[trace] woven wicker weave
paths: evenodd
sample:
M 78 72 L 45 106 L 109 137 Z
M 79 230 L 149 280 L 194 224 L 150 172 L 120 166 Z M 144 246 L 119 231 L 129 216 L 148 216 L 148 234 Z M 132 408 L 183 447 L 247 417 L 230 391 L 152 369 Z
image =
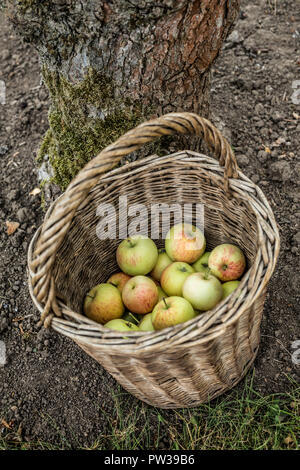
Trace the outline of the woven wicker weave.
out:
M 262 191 L 239 170 L 230 146 L 217 129 L 207 120 L 191 113 L 173 113 L 145 123 L 130 131 L 88 163 L 48 211 L 43 224 L 36 233 L 30 245 L 28 254 L 29 286 L 33 301 L 41 313 L 41 322 L 73 340 L 100 363 L 133 395 L 152 405 L 164 408 L 191 407 L 211 399 L 232 388 L 246 373 L 255 359 L 260 340 L 260 326 L 267 285 L 275 266 L 279 250 L 279 234 L 272 211 Z M 117 270 L 115 255 L 119 240 L 101 241 L 96 234 L 96 226 L 99 221 L 95 211 L 100 203 L 109 202 L 117 208 L 119 195 L 128 195 L 128 204 L 141 203 L 149 207 L 153 201 L 164 203 L 201 203 L 205 205 L 204 222 L 208 249 L 225 242 L 236 243 L 247 256 L 248 268 L 238 288 L 237 295 L 228 297 L 213 309 L 185 323 L 156 332 L 122 333 L 107 329 L 82 315 L 82 301 L 87 291 L 96 284 L 104 282 Z M 114 169 L 122 157 L 160 136 L 176 134 L 200 135 L 219 160 L 191 151 L 184 151 L 162 157 L 154 155 Z

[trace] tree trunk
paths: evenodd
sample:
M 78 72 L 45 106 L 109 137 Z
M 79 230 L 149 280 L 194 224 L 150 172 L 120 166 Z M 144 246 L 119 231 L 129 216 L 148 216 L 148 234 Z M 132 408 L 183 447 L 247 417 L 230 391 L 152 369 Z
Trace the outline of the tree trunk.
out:
M 189 111 L 209 117 L 209 87 L 210 67 L 217 56 L 224 40 L 231 29 L 239 9 L 239 0 L 162 0 L 158 2 L 151 0 L 53 0 L 8 0 L 10 17 L 24 38 L 37 48 L 41 61 L 43 78 L 50 92 L 51 104 L 49 115 L 50 128 L 45 137 L 39 153 L 41 162 L 48 158 L 54 172 L 54 181 L 64 188 L 83 165 L 103 148 L 122 134 L 142 121 L 168 112 Z M 159 152 L 161 143 L 147 150 Z M 194 149 L 199 144 L 194 142 Z

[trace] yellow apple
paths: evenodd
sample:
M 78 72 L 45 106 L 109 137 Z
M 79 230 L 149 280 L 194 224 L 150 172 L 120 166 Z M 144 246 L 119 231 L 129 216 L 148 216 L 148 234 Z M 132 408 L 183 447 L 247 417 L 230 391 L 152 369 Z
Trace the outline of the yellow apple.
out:
M 144 315 L 140 323 L 139 324 L 139 329 L 142 331 L 154 331 L 154 328 L 152 322 L 152 313 L 147 313 L 149 314 Z
M 166 249 L 162 248 L 158 250 L 158 256 L 157 261 L 153 269 L 150 273 L 150 276 L 157 281 L 160 281 L 161 275 L 163 271 L 166 267 L 172 263 L 172 261 L 168 255 L 167 256 Z
M 195 317 L 196 314 L 191 304 L 185 299 L 181 297 L 177 296 L 171 296 L 164 299 L 157 304 L 154 309 L 151 316 L 153 326 L 155 330 L 159 330 L 182 323 L 191 319 Z
M 138 326 L 133 324 L 133 323 L 126 321 L 122 319 L 115 319 L 106 323 L 104 326 L 111 329 L 118 331 L 140 331 Z
M 123 272 L 131 276 L 144 275 L 148 274 L 155 266 L 158 256 L 158 251 L 156 245 L 150 238 L 141 235 L 130 237 L 122 241 L 120 245 L 118 246 L 116 256 L 118 265 Z
M 233 291 L 237 289 L 237 288 L 240 283 L 240 281 L 229 281 L 222 284 L 223 293 L 222 300 L 229 296 Z
M 99 323 L 104 324 L 113 319 L 121 318 L 123 314 L 125 309 L 122 300 L 121 295 L 117 287 L 107 283 L 103 283 L 96 286 L 90 290 L 86 296 L 84 303 L 84 312 L 87 317 Z
M 194 309 L 205 311 L 212 309 L 222 298 L 223 292 L 222 286 L 219 280 L 214 276 L 210 274 L 206 273 L 196 272 L 198 273 L 191 274 L 186 280 L 183 285 L 182 291 L 183 297 L 191 303 Z
M 163 290 L 160 286 L 157 286 L 158 292 L 158 302 L 162 300 L 164 297 L 168 297 L 168 296 Z
M 109 283 L 113 285 L 118 288 L 119 291 L 122 292 L 123 288 L 126 283 L 126 282 L 132 277 L 122 272 L 118 272 L 109 277 L 109 278 L 107 281 L 107 283 Z
M 206 252 L 192 265 L 196 272 L 200 272 L 204 273 L 207 271 L 208 267 L 208 260 L 211 252 Z

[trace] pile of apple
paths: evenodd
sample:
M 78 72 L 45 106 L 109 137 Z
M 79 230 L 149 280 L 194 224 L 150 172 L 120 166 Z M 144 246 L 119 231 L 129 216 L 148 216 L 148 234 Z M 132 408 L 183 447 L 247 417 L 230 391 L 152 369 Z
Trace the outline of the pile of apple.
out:
M 158 250 L 154 242 L 149 238 L 142 236 L 131 237 L 123 240 L 117 248 L 116 257 L 118 265 L 122 272 L 118 272 L 109 277 L 106 283 L 99 284 L 89 291 L 84 301 L 84 313 L 91 319 L 117 331 L 150 331 L 159 330 L 185 322 L 204 312 L 213 308 L 236 289 L 246 266 L 245 256 L 239 247 L 228 243 L 219 245 L 210 252 L 205 252 L 206 246 L 206 240 L 199 228 L 189 224 L 179 224 L 172 227 L 165 238 L 165 248 Z

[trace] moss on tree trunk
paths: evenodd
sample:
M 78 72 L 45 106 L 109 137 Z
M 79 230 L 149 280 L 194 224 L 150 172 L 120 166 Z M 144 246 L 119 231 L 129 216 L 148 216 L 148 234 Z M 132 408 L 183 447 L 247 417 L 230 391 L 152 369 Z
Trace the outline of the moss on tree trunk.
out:
M 114 97 L 114 89 L 113 82 L 95 70 L 90 68 L 83 80 L 73 85 L 57 72 L 50 71 L 45 65 L 42 71 L 45 82 L 51 94 L 51 107 L 49 113 L 49 129 L 45 136 L 39 151 L 38 159 L 41 163 L 48 157 L 54 172 L 53 181 L 64 189 L 81 168 L 92 158 L 104 148 L 130 129 L 142 122 L 150 110 L 145 111 L 140 103 L 117 103 Z M 110 109 L 109 113 L 105 114 L 104 109 Z
M 34 0 L 7 0 L 10 17 L 26 40 L 34 44 L 40 55 L 43 78 L 50 92 L 51 104 L 49 115 L 50 128 L 45 137 L 39 152 L 39 161 L 49 160 L 54 172 L 53 180 L 64 189 L 84 164 L 105 147 L 129 129 L 148 118 L 174 111 L 192 111 L 207 117 L 209 113 L 209 77 L 211 65 L 217 56 L 224 40 L 231 29 L 239 9 L 239 0 L 163 0 L 158 3 L 152 0 L 115 0 L 105 1 L 45 0 L 41 2 Z M 159 152 L 160 143 L 146 150 Z M 199 142 L 194 140 L 192 148 L 199 149 Z M 186 146 L 186 142 L 180 139 L 177 144 Z

